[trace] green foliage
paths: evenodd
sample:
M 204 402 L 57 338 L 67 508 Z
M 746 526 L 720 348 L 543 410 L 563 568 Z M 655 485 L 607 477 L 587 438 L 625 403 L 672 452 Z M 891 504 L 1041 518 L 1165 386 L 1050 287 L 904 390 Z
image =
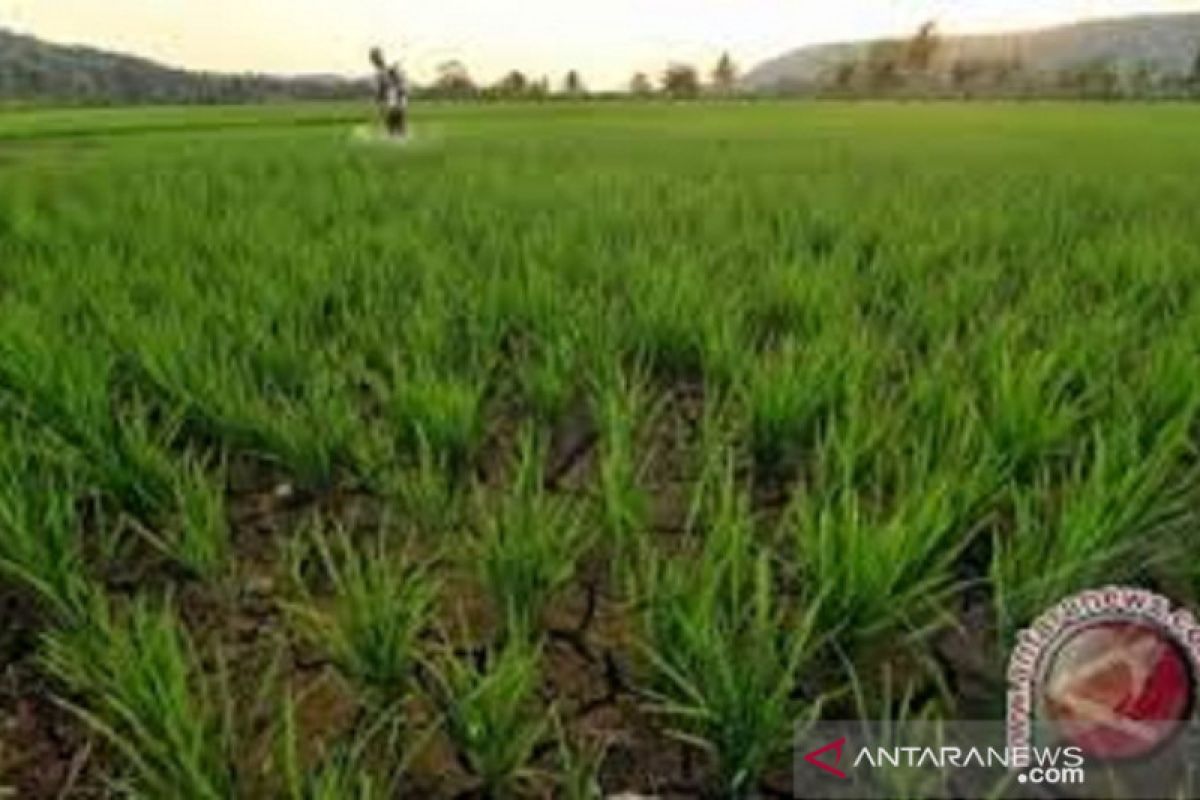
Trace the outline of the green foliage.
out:
M 653 421 L 653 412 L 648 407 L 647 389 L 643 378 L 620 371 L 597 389 L 599 396 L 594 413 L 599 420 L 600 432 L 598 475 L 600 498 L 600 521 L 611 562 L 613 580 L 620 583 L 640 556 L 649 517 L 649 498 L 642 484 L 647 464 L 637 452 L 637 437 L 639 428 Z
M 819 610 L 821 630 L 839 632 L 849 640 L 898 631 L 923 631 L 927 626 L 948 623 L 947 606 L 954 591 L 963 588 L 955 583 L 952 567 L 978 532 L 983 507 L 997 489 L 995 472 L 982 466 L 952 474 L 921 468 L 894 506 L 882 511 L 848 486 L 821 499 L 801 498 L 796 507 L 795 533 L 801 572 L 815 586 L 828 587 L 828 595 Z
M 501 648 L 487 650 L 480 662 L 448 653 L 436 662 L 435 673 L 438 684 L 437 699 L 445 718 L 446 732 L 484 788 L 493 796 L 504 797 L 513 796 L 521 785 L 526 784 L 534 775 L 529 763 L 536 747 L 549 731 L 543 714 L 536 706 L 536 692 L 540 677 L 540 648 L 521 637 L 511 637 Z
M 722 793 L 737 797 L 752 794 L 765 768 L 787 747 L 793 723 L 817 707 L 805 708 L 793 699 L 801 667 L 811 660 L 820 643 L 815 612 L 822 600 L 814 598 L 812 610 L 800 615 L 781 589 L 769 553 L 756 542 L 745 500 L 736 490 L 729 472 L 723 473 L 701 551 L 695 559 L 655 559 L 646 570 L 644 579 L 646 645 L 660 706 L 683 739 L 706 749 L 715 756 Z
M 298 583 L 306 595 L 302 602 L 290 605 L 293 616 L 307 636 L 317 642 L 347 677 L 381 701 L 389 704 L 405 697 L 413 682 L 413 672 L 418 659 L 418 638 L 428 629 L 439 586 L 423 568 L 403 562 L 380 541 L 370 548 L 357 547 L 344 531 L 336 531 L 331 540 L 314 527 L 312 535 L 315 554 L 333 595 L 327 599 L 312 596 L 301 577 Z
M 75 508 L 77 488 L 70 467 L 55 459 L 44 443 L 20 434 L 17 428 L 1 431 L 6 436 L 0 444 L 0 573 L 7 580 L 28 590 L 49 606 L 62 623 L 73 621 L 85 610 L 88 588 Z
M 277 771 L 287 800 L 380 800 L 388 796 L 382 784 L 364 761 L 365 737 L 358 737 L 347 746 L 340 746 L 316 764 L 305 764 L 300 752 L 301 744 L 296 717 L 296 704 L 293 697 L 289 696 L 284 699 L 279 715 L 280 729 L 277 742 Z
M 997 542 L 992 569 L 999 609 L 1008 631 L 1031 620 L 1042 610 L 1066 596 L 1104 582 L 1136 578 L 1136 572 L 1160 560 L 1182 557 L 1179 547 L 1197 522 L 1193 502 L 1196 479 L 1193 466 L 1180 471 L 1180 459 L 1188 449 L 1185 428 L 1177 425 L 1163 430 L 1148 447 L 1139 442 L 1132 426 L 1106 433 L 1095 429 L 1089 444 L 1069 466 L 1069 490 L 1056 490 L 1052 477 L 1045 472 L 1029 491 L 1016 490 L 1012 499 L 1016 527 L 1012 535 Z
M 481 432 L 481 414 L 482 386 L 475 380 L 418 371 L 410 375 L 402 385 L 395 389 L 389 400 L 389 418 L 400 434 L 402 444 L 415 454 L 432 453 L 438 461 L 457 473 L 464 470 L 478 443 Z
M 142 530 L 143 535 L 178 565 L 194 576 L 205 579 L 219 579 L 227 568 L 232 556 L 231 536 L 226 513 L 224 480 L 211 478 L 200 461 L 192 460 L 182 463 L 172 477 L 174 491 L 179 512 L 177 519 L 168 524 L 164 532 Z
M 129 791 L 148 798 L 180 797 L 189 800 L 223 800 L 235 794 L 235 742 L 226 679 L 222 666 L 212 673 L 201 664 L 193 644 L 170 607 L 155 608 L 149 603 L 137 602 L 124 614 L 115 614 L 98 596 L 90 603 L 88 620 L 80 624 L 47 633 L 43 660 L 47 670 L 82 701 L 73 710 L 117 750 L 125 767 L 119 778 Z
M 529 636 L 537 630 L 542 612 L 555 593 L 572 579 L 577 563 L 589 541 L 577 511 L 566 501 L 552 496 L 545 490 L 543 474 L 543 453 L 532 433 L 522 438 L 517 477 L 511 492 L 498 499 L 498 507 L 483 506 L 480 510 L 480 532 L 470 554 L 490 595 L 494 606 L 510 634 L 517 637 Z

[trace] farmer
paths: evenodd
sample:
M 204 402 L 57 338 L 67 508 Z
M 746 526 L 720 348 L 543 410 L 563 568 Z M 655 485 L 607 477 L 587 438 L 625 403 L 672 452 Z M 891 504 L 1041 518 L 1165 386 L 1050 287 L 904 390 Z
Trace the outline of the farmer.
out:
M 370 50 L 370 59 L 376 71 L 376 98 L 386 130 L 391 136 L 405 136 L 407 131 L 408 86 L 406 77 L 398 64 L 387 65 L 382 49 L 375 47 Z

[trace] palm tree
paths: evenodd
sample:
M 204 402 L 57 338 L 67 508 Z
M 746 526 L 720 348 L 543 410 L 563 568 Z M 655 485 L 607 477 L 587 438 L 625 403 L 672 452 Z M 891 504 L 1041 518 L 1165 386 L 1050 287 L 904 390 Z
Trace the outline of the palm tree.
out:
M 563 82 L 563 90 L 565 94 L 572 95 L 581 95 L 587 93 L 580 73 L 576 70 L 572 69 L 566 75 Z
M 737 78 L 737 67 L 727 51 L 721 55 L 711 74 L 713 88 L 724 94 L 731 93 L 735 89 Z

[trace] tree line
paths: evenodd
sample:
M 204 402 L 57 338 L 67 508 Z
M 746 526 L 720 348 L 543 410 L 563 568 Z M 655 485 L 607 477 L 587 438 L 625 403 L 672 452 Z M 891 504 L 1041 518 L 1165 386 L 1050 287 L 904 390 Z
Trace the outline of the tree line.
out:
M 738 67 L 727 52 L 705 74 L 693 65 L 673 61 L 656 75 L 636 71 L 622 91 L 591 92 L 578 70 L 570 70 L 554 85 L 548 77 L 532 78 L 516 68 L 491 85 L 477 85 L 462 61 L 449 61 L 439 67 L 437 77 L 420 92 L 434 98 L 543 99 L 554 97 L 666 97 L 678 99 L 743 95 L 843 97 L 848 98 L 898 97 L 938 97 L 968 99 L 975 97 L 1051 97 L 1103 99 L 1171 97 L 1200 97 L 1200 41 L 1189 71 L 1181 74 L 1165 72 L 1148 61 L 1129 64 L 1098 59 L 1054 70 L 1030 69 L 1017 58 L 964 57 L 947 52 L 936 22 L 931 20 L 907 38 L 876 41 L 829 69 L 820 77 L 803 81 L 784 79 L 765 89 L 750 91 L 741 86 Z
M 1098 58 L 1058 69 L 1031 69 L 1017 57 L 1001 58 L 964 57 L 946 52 L 935 21 L 928 21 L 909 38 L 872 42 L 864 51 L 837 64 L 818 79 L 804 82 L 783 80 L 769 90 L 767 94 L 857 97 L 1056 97 L 1101 99 L 1175 97 L 1200 97 L 1200 41 L 1188 72 L 1167 72 L 1149 61 L 1129 63 Z
M 723 53 L 705 77 L 695 66 L 679 62 L 671 62 L 659 73 L 653 76 L 645 72 L 636 72 L 623 90 L 592 91 L 579 70 L 570 69 L 555 83 L 547 76 L 532 77 L 519 69 L 510 70 L 494 83 L 481 85 L 473 79 L 467 66 L 460 60 L 447 61 L 438 66 L 436 77 L 428 85 L 416 87 L 418 96 L 449 99 L 460 98 L 534 99 L 616 96 L 695 98 L 705 95 L 731 95 L 737 92 L 739 73 L 737 65 L 728 53 Z

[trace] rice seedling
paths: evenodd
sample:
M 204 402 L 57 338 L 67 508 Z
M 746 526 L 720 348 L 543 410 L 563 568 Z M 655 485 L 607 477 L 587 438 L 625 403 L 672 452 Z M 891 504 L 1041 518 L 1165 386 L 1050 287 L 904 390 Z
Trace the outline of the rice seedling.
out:
M 530 408 L 532 418 L 550 426 L 561 418 L 581 383 L 577 367 L 578 357 L 575 336 L 566 332 L 547 341 L 540 342 L 533 356 L 519 366 L 522 393 Z
M 577 511 L 569 502 L 548 494 L 544 485 L 544 457 L 536 436 L 528 432 L 522 438 L 516 477 L 510 493 L 498 498 L 495 507 L 485 505 L 480 508 L 480 529 L 471 551 L 483 584 L 491 596 L 494 608 L 509 634 L 518 637 L 530 636 L 538 629 L 541 614 L 556 592 L 572 580 L 577 562 L 591 541 Z
M 881 677 L 877 696 L 870 696 L 853 666 L 848 664 L 852 694 L 859 724 L 855 726 L 855 739 L 874 751 L 899 747 L 915 747 L 939 749 L 949 744 L 946 722 L 931 704 L 917 701 L 912 683 L 907 683 L 897 696 L 894 673 L 885 666 Z M 872 776 L 873 790 L 904 800 L 916 800 L 954 791 L 954 769 L 932 769 L 904 763 L 893 765 L 881 762 L 881 769 Z
M 868 375 L 871 350 L 866 347 L 847 349 L 845 341 L 836 335 L 804 342 L 789 338 L 781 341 L 760 361 L 752 362 L 744 383 L 744 404 L 749 420 L 749 444 L 759 465 L 769 473 L 797 463 L 803 452 L 818 440 L 827 419 L 847 398 L 861 392 Z
M 15 431 L 3 431 L 13 437 L 0 444 L 0 572 L 6 580 L 36 595 L 63 621 L 75 620 L 83 610 L 88 592 L 88 579 L 78 533 L 75 507 L 77 489 L 68 476 L 53 474 L 64 471 L 36 443 L 19 437 Z
M 819 597 L 804 614 L 797 611 L 793 599 L 781 594 L 770 554 L 756 542 L 744 497 L 735 489 L 731 474 L 727 471 L 719 486 L 714 514 L 706 528 L 701 552 L 692 560 L 655 559 L 643 574 L 645 645 L 652 675 L 651 696 L 683 740 L 710 752 L 716 761 L 717 781 L 723 794 L 736 797 L 753 794 L 764 770 L 788 745 L 793 724 L 819 711 L 819 701 L 804 704 L 794 700 L 799 672 L 821 646 L 821 633 L 816 626 Z
M 167 522 L 157 531 L 141 525 L 135 528 L 144 538 L 181 568 L 194 577 L 209 580 L 217 580 L 223 575 L 231 560 L 232 548 L 226 510 L 223 480 L 213 481 L 199 460 L 190 459 L 177 466 L 172 478 L 178 513 L 176 518 Z
M 423 367 L 401 377 L 402 383 L 391 390 L 386 399 L 388 418 L 399 434 L 401 446 L 419 456 L 426 451 L 431 452 L 453 475 L 463 475 L 479 443 L 482 432 L 483 383 L 478 379 L 438 373 Z
M 79 350 L 65 354 L 54 333 L 41 335 L 26 326 L 5 343 L 0 370 L 0 383 L 24 406 L 29 419 L 39 422 L 54 436 L 83 456 L 83 462 L 97 482 L 134 513 L 151 514 L 169 508 L 172 465 L 168 449 L 173 432 L 171 424 L 156 429 L 148 423 L 149 408 L 137 397 L 131 398 L 124 408 L 115 407 L 110 398 L 114 366 L 112 354 Z
M 639 284 L 633 295 L 639 299 L 632 325 L 626 330 L 629 353 L 644 360 L 656 373 L 672 377 L 690 379 L 701 377 L 717 385 L 726 385 L 736 379 L 742 357 L 740 321 L 735 295 L 723 297 L 722 314 L 714 313 L 702 282 L 665 271 L 648 270 L 644 273 L 636 273 Z
M 123 767 L 113 779 L 128 793 L 151 798 L 181 797 L 190 800 L 225 800 L 237 791 L 233 767 L 236 744 L 226 679 L 222 666 L 212 675 L 200 664 L 194 644 L 170 607 L 136 601 L 126 614 L 116 615 L 101 598 L 93 594 L 86 623 L 49 631 L 45 636 L 43 660 L 48 672 L 61 682 L 73 698 L 69 706 L 119 753 Z
M 1085 417 L 1085 401 L 1071 387 L 1078 384 L 1078 372 L 1070 361 L 1072 354 L 1060 351 L 1016 353 L 1006 341 L 1012 335 L 1001 327 L 982 359 L 980 381 L 983 394 L 983 416 L 994 450 L 1017 478 L 1026 478 L 1041 459 L 1053 455 L 1069 444 L 1070 438 Z
M 951 566 L 978 532 L 986 502 L 998 491 L 994 471 L 982 466 L 956 473 L 919 467 L 890 509 L 880 510 L 850 485 L 823 497 L 799 497 L 794 507 L 793 527 L 799 572 L 817 587 L 830 587 L 819 610 L 821 628 L 852 639 L 899 632 L 917 633 L 946 620 L 943 613 L 948 599 L 958 588 Z
M 560 771 L 558 786 L 560 795 L 566 800 L 597 800 L 605 796 L 600 781 L 600 771 L 607 753 L 607 746 L 602 742 L 576 743 L 569 740 L 560 720 L 555 716 L 556 735 L 558 742 L 558 759 Z
M 295 699 L 288 695 L 283 702 L 279 714 L 280 729 L 277 742 L 277 763 L 284 795 L 289 800 L 374 800 L 389 796 L 382 781 L 377 779 L 364 758 L 364 739 L 338 747 L 315 764 L 304 764 L 300 751 L 301 735 L 297 728 Z
M 598 391 L 596 414 L 601 432 L 598 470 L 600 518 L 611 560 L 613 580 L 618 583 L 628 576 L 632 561 L 638 557 L 640 536 L 648 524 L 649 497 L 641 485 L 650 461 L 637 453 L 637 433 L 641 425 L 653 424 L 654 409 L 647 409 L 648 400 L 644 381 L 637 376 L 631 377 L 621 370 Z
M 488 649 L 479 661 L 446 653 L 434 662 L 435 695 L 444 716 L 446 732 L 468 768 L 490 796 L 502 798 L 515 796 L 537 776 L 530 762 L 536 749 L 550 731 L 543 710 L 538 707 L 536 693 L 540 679 L 540 647 L 522 637 L 510 637 L 502 646 Z
M 1134 577 L 1134 571 L 1156 561 L 1176 557 L 1179 532 L 1195 524 L 1192 502 L 1196 483 L 1191 468 L 1180 474 L 1177 464 L 1188 446 L 1185 425 L 1164 429 L 1148 451 L 1142 446 L 1137 428 L 1129 427 L 1110 433 L 1094 430 L 1088 447 L 1076 455 L 1062 485 L 1045 472 L 1030 490 L 1015 492 L 1012 500 L 1015 522 L 1011 535 L 997 540 L 992 570 L 998 608 L 1008 630 L 1032 619 L 1039 609 L 1099 581 Z
M 301 575 L 296 578 L 303 595 L 301 601 L 288 606 L 292 616 L 304 634 L 321 646 L 343 674 L 365 691 L 382 706 L 391 706 L 404 698 L 413 686 L 414 671 L 419 660 L 419 638 L 429 627 L 438 589 L 436 581 L 423 567 L 402 561 L 380 541 L 369 547 L 355 545 L 345 531 L 336 530 L 330 538 L 315 527 L 312 531 L 312 546 L 323 576 L 332 591 L 328 599 L 314 596 Z
M 127 346 L 136 356 L 138 378 L 169 402 L 192 435 L 203 440 L 224 441 L 237 448 L 276 459 L 287 465 L 301 480 L 316 485 L 328 483 L 341 463 L 350 461 L 356 420 L 341 386 L 329 371 L 309 366 L 303 380 L 303 388 L 288 395 L 256 378 L 253 366 L 227 331 L 216 334 L 197 325 L 187 327 L 170 321 L 151 323 L 130 323 L 118 333 L 118 341 L 135 340 Z
M 463 523 L 466 492 L 461 483 L 446 465 L 442 463 L 428 443 L 422 441 L 418 446 L 415 463 L 395 473 L 389 480 L 385 492 L 394 497 L 401 511 L 417 532 L 429 535 L 456 531 Z

